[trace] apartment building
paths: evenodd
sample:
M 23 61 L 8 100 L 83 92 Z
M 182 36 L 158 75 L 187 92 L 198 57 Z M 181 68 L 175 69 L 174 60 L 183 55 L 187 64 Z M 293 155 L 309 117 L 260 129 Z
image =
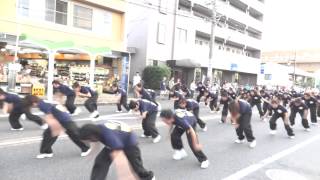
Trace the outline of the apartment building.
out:
M 202 0 L 178 0 L 176 5 L 170 1 L 148 1 L 143 1 L 139 11 L 133 10 L 137 5 L 131 4 L 128 13 L 137 15 L 140 14 L 146 15 L 136 23 L 132 23 L 134 19 L 130 19 L 132 26 L 129 25 L 128 46 L 133 48 L 132 63 L 138 63 L 140 67 L 132 70 L 134 71 L 140 71 L 147 65 L 155 65 L 167 62 L 173 69 L 173 75 L 188 84 L 194 79 L 199 80 L 206 74 L 209 63 L 209 50 L 212 15 L 212 5 L 210 1 Z M 257 76 L 259 72 L 261 51 L 262 45 L 261 40 L 263 27 L 264 5 L 264 1 L 260 0 L 216 0 L 215 8 L 217 13 L 215 32 L 215 44 L 213 54 L 213 72 L 212 76 L 216 82 L 221 82 L 225 81 L 232 82 L 237 82 L 240 84 L 256 84 Z M 166 6 L 167 13 L 160 12 Z M 141 43 L 144 43 L 145 50 L 142 50 Z M 174 9 L 170 9 L 170 7 L 176 7 L 176 14 Z M 171 37 L 175 37 L 173 42 Z
M 120 82 L 125 88 L 128 83 L 129 59 L 129 55 L 126 51 L 125 20 L 126 5 L 125 1 L 119 0 L 7 0 L 1 0 L 0 13 L 0 40 L 1 52 L 5 52 L 4 60 L 0 67 L 0 83 L 4 86 L 13 81 L 10 80 L 10 64 L 14 63 L 21 63 L 22 69 L 31 68 L 28 78 L 21 76 L 19 72 L 15 78 L 17 87 L 15 90 L 20 93 L 31 93 L 30 87 L 43 85 L 46 90 L 52 88 L 49 81 L 54 78 L 59 79 L 70 85 L 76 81 L 94 86 L 100 91 L 104 91 L 104 87 L 106 87 L 114 82 Z

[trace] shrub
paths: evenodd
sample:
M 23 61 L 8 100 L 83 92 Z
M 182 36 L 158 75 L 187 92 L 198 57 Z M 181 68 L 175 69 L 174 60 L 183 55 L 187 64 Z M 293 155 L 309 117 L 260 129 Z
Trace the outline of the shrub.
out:
M 160 66 L 147 66 L 143 71 L 142 80 L 143 78 L 144 83 L 144 87 L 149 89 L 153 89 L 157 90 L 160 89 L 160 84 L 163 78 L 163 77 L 167 77 L 167 79 L 169 78 L 171 74 L 171 70 L 168 66 L 162 65 Z

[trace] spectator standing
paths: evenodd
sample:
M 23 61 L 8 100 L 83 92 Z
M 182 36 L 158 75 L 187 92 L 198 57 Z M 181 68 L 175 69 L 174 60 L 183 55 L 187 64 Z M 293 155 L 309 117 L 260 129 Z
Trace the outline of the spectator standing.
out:
M 192 99 L 194 97 L 194 93 L 197 87 L 197 86 L 194 80 L 193 80 L 190 85 L 191 97 Z

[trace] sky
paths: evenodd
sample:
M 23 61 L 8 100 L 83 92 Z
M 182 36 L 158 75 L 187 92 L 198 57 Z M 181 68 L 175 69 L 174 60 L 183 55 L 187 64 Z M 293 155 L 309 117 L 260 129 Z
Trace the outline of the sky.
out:
M 263 33 L 263 45 L 264 51 L 277 50 L 292 50 L 299 49 L 320 48 L 320 0 L 265 0 L 264 30 Z

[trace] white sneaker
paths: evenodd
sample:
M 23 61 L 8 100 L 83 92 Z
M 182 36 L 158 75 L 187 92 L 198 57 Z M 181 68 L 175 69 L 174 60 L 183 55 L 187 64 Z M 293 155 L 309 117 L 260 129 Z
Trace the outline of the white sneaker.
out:
M 45 130 L 49 127 L 48 124 L 44 124 L 39 127 L 43 130 Z
M 90 114 L 90 118 L 98 118 L 99 116 L 99 112 L 97 111 L 95 111 Z
M 306 128 L 305 131 L 310 132 L 311 132 L 311 129 L 310 128 Z
M 155 176 L 153 176 L 151 180 L 156 180 Z
M 80 108 L 76 108 L 73 114 L 71 115 L 75 116 L 78 115 L 82 112 Z
M 257 144 L 255 139 L 254 141 L 250 142 L 249 147 L 251 148 L 255 148 Z
M 183 149 L 179 150 L 175 150 L 174 154 L 173 155 L 173 159 L 176 160 L 180 160 L 188 156 L 187 155 L 187 154 L 185 150 Z
M 277 133 L 277 131 L 275 130 L 270 130 L 270 134 L 272 135 L 276 135 Z
M 291 139 L 295 139 L 295 136 L 293 135 L 288 137 Z
M 27 115 L 23 114 L 19 117 L 23 120 L 26 120 L 26 116 Z
M 207 131 L 207 127 L 206 125 L 203 129 L 202 127 L 202 131 L 205 132 Z
M 25 129 L 22 127 L 20 128 L 16 128 L 18 129 L 12 128 L 11 127 L 11 131 L 23 131 Z
M 244 140 L 237 139 L 236 138 L 235 143 L 240 144 L 244 143 L 246 141 Z
M 143 138 L 150 138 L 152 136 L 146 136 L 145 134 L 141 134 L 140 137 Z
M 90 147 L 87 151 L 81 153 L 81 157 L 85 157 L 89 155 L 92 150 Z
M 157 137 L 153 139 L 153 143 L 157 143 L 160 142 L 161 138 L 161 136 L 159 134 Z
M 118 110 L 114 112 L 118 113 L 122 113 L 122 109 L 121 111 Z
M 202 162 L 201 161 L 201 166 L 199 166 L 203 169 L 204 169 L 208 168 L 210 164 L 209 160 L 207 160 Z
M 53 157 L 53 153 L 48 153 L 50 154 L 46 153 L 42 153 L 44 154 L 40 154 L 35 157 L 38 159 L 51 158 Z
M 318 123 L 311 123 L 311 125 L 316 126 L 318 126 Z
M 184 158 L 188 156 L 187 152 L 183 149 L 181 149 L 180 152 L 182 158 Z
M 210 111 L 211 114 L 212 112 L 212 114 L 216 112 L 214 111 Z
M 221 120 L 219 122 L 220 124 L 224 124 L 225 122 Z

